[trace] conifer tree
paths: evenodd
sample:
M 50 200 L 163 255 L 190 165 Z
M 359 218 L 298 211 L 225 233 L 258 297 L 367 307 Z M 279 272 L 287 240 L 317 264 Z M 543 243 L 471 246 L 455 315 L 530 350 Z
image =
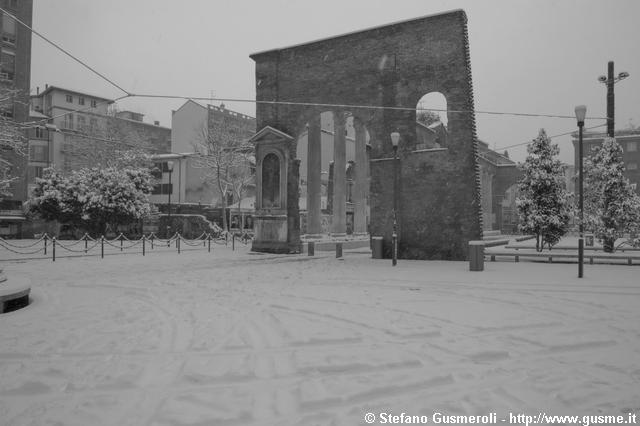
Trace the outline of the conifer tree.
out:
M 605 252 L 614 252 L 615 241 L 626 233 L 633 233 L 638 231 L 640 226 L 640 198 L 636 192 L 634 187 L 624 175 L 625 168 L 622 158 L 622 148 L 614 138 L 606 138 L 594 154 L 585 160 L 585 197 L 584 201 L 585 213 L 585 228 L 594 232 L 595 237 L 602 241 Z
M 519 228 L 521 232 L 536 235 L 536 250 L 541 252 L 546 242 L 550 250 L 567 231 L 570 218 L 570 210 L 564 180 L 564 169 L 561 162 L 556 157 L 560 151 L 556 144 L 552 144 L 544 129 L 540 129 L 538 137 L 527 147 L 528 156 L 521 168 L 524 174 L 518 184 L 519 194 L 516 201 L 520 221 Z

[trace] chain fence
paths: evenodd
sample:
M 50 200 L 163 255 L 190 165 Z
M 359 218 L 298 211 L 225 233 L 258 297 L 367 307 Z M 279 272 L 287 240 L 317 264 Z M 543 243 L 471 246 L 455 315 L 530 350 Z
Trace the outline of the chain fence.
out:
M 230 246 L 235 251 L 236 239 L 239 244 L 247 245 L 251 240 L 245 236 L 239 238 L 231 232 L 223 232 L 216 235 L 205 232 L 193 239 L 187 239 L 177 232 L 168 238 L 160 238 L 153 233 L 143 235 L 138 239 L 130 239 L 121 233 L 116 237 L 108 240 L 105 236 L 94 238 L 87 234 L 77 240 L 60 240 L 45 233 L 39 238 L 33 241 L 15 240 L 10 241 L 0 237 L 0 260 L 36 259 L 51 258 L 54 263 L 57 257 L 83 256 L 95 256 L 99 254 L 103 259 L 105 255 L 118 254 L 141 254 L 145 257 L 148 252 L 174 250 L 179 254 L 185 250 L 206 250 L 210 253 L 216 245 Z M 12 253 L 13 257 L 7 253 Z

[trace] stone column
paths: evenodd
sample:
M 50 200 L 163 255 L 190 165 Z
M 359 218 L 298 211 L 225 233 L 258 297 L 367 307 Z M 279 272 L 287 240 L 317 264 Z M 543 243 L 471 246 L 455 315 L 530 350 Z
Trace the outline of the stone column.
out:
M 367 233 L 366 216 L 367 216 L 366 207 L 366 193 L 368 185 L 367 172 L 367 166 L 366 138 L 364 126 L 358 118 L 354 118 L 355 136 L 355 174 L 353 191 L 354 213 L 354 235 L 363 235 Z
M 307 150 L 307 237 L 312 238 L 318 237 L 322 234 L 321 223 L 321 126 L 320 113 L 310 121 L 308 131 L 307 141 L 308 145 Z
M 334 180 L 333 203 L 332 232 L 332 236 L 337 237 L 346 237 L 346 119 L 343 112 L 334 112 Z

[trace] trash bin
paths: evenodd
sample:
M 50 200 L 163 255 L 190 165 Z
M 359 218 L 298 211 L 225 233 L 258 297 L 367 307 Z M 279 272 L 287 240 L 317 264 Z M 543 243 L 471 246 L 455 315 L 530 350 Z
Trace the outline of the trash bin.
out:
M 484 241 L 469 241 L 469 271 L 484 271 Z
M 383 237 L 372 237 L 372 258 L 377 259 L 382 259 L 383 257 L 382 253 L 383 243 Z

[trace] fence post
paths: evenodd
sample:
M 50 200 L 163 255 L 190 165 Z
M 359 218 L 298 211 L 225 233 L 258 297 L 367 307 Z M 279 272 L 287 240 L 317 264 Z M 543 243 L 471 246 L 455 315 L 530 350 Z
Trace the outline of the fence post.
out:
M 118 238 L 119 238 L 120 242 L 120 250 L 123 251 L 123 243 L 124 235 L 121 233 Z
M 154 249 L 154 240 L 155 234 L 152 233 L 150 237 L 151 239 L 151 249 Z
M 210 254 L 211 248 L 211 234 L 209 233 L 207 234 L 208 246 L 208 251 Z
M 47 251 L 47 246 L 48 234 L 45 233 L 44 238 L 44 254 L 46 257 Z
M 52 259 L 54 263 L 56 259 L 56 237 L 53 237 L 52 240 Z
M 236 250 L 235 249 L 235 234 L 232 234 L 232 251 Z
M 104 235 L 102 235 L 101 238 L 101 258 L 104 258 Z
M 85 244 L 85 254 L 87 253 L 88 249 L 88 236 L 86 232 L 83 237 Z
M 145 244 L 146 238 L 144 234 L 142 236 L 142 253 L 144 257 L 145 255 L 145 248 L 146 250 Z
M 180 240 L 181 238 L 179 233 L 176 233 L 177 237 L 176 242 L 176 246 L 178 254 L 180 254 Z

